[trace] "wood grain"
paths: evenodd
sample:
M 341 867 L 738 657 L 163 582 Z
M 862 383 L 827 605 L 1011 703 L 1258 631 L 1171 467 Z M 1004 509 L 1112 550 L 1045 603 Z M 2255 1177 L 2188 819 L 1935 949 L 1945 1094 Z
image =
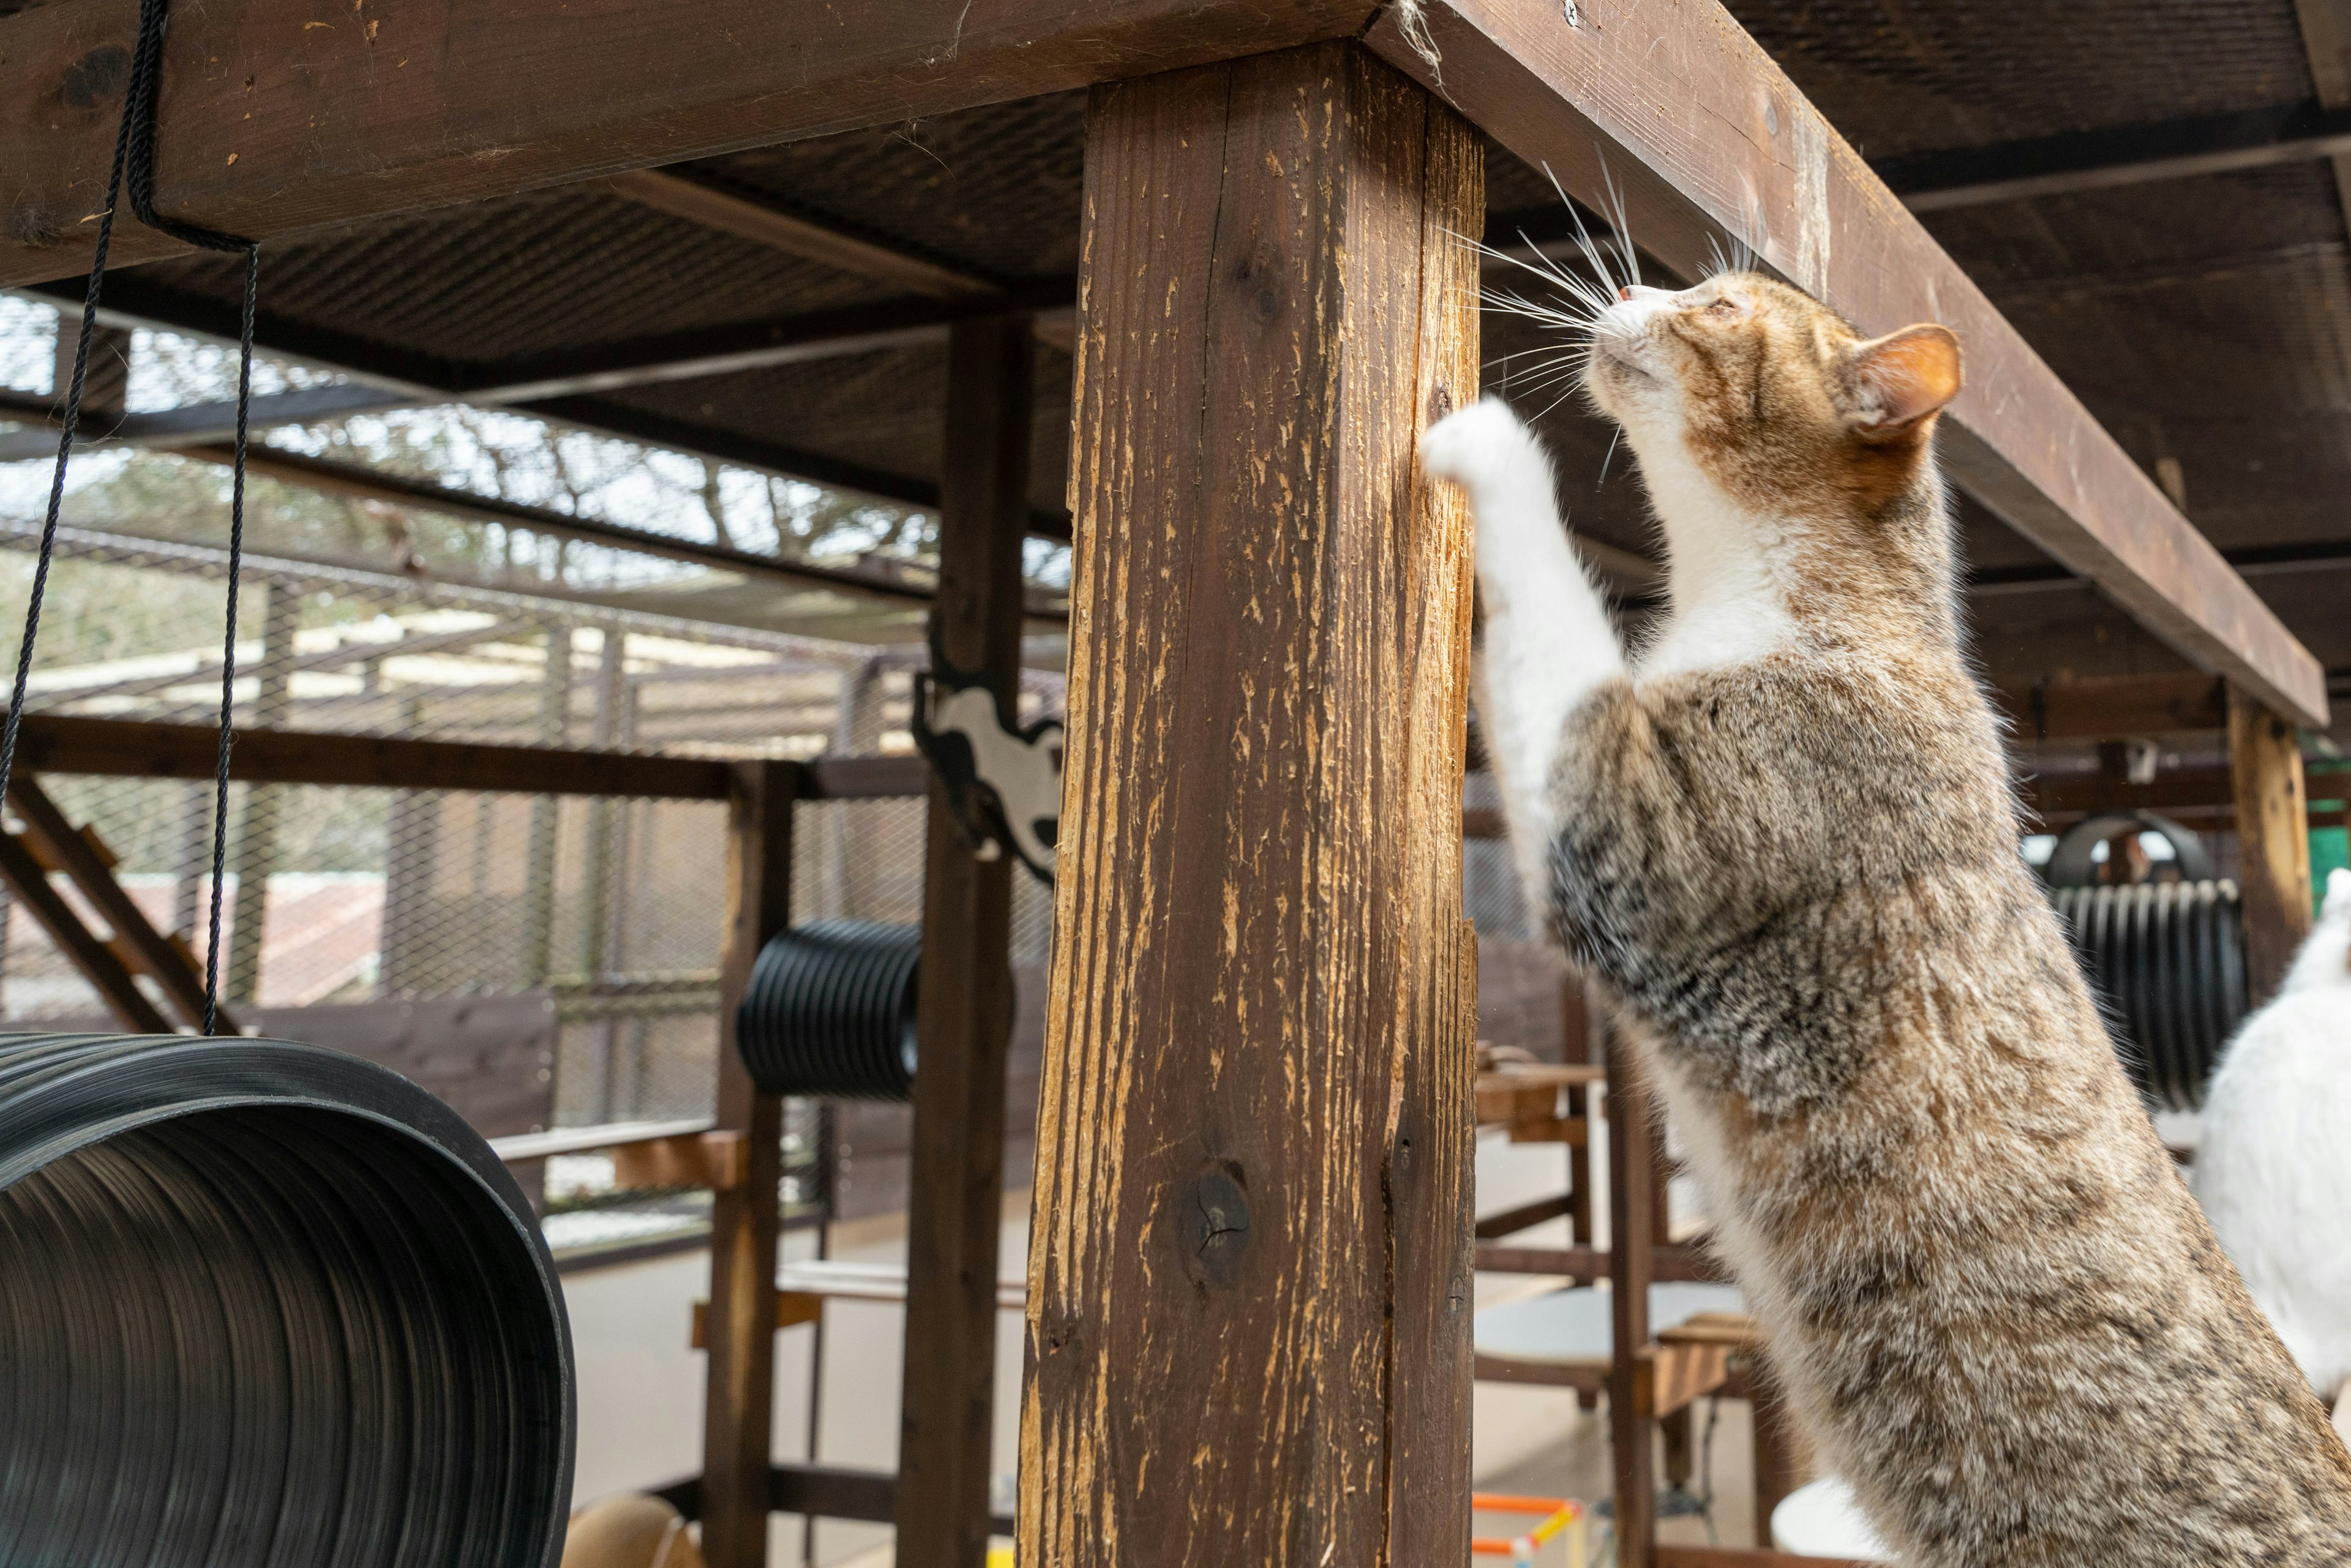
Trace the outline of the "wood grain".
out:
M 2314 923 L 2304 772 L 2294 725 L 2232 686 L 2229 708 L 2230 755 L 2239 850 L 2239 871 L 2250 995 L 2256 1007 L 2272 996 Z
M 907 252 L 884 246 L 787 212 L 695 177 L 667 170 L 637 170 L 613 177 L 605 187 L 623 198 L 705 227 L 862 277 L 893 283 L 921 295 L 961 299 L 996 292 L 988 282 Z
M 1469 609 L 1468 517 L 1416 471 L 1417 430 L 1475 394 L 1476 275 L 1452 235 L 1474 233 L 1480 198 L 1477 143 L 1459 120 L 1352 45 L 1328 45 L 1097 89 L 1090 114 L 1075 392 L 1073 514 L 1078 519 L 1066 801 L 1030 1268 L 1019 1543 L 1024 1564 L 1240 1563 L 1306 1567 L 1460 1562 L 1467 1547 L 1472 946 L 1460 914 L 1459 829 Z
M 171 1023 L 137 986 L 129 969 L 106 943 L 99 939 L 50 883 L 46 871 L 19 837 L 0 829 L 0 874 L 54 943 L 92 987 L 124 1029 L 132 1032 L 172 1033 Z
M 99 853 L 86 827 L 77 831 L 28 771 L 18 771 L 10 779 L 8 798 L 26 825 L 28 843 L 47 862 L 66 873 L 114 934 L 111 947 L 154 979 L 188 1026 L 202 1030 L 205 1001 L 204 979 L 191 952 L 157 929 L 115 877 L 111 857 Z M 216 1009 L 216 1032 L 235 1035 L 241 1027 L 230 1009 Z
M 487 6 L 430 3 L 355 8 L 321 0 L 246 0 L 237 5 L 173 8 L 159 110 L 156 207 L 183 219 L 256 239 L 408 210 L 441 206 L 866 125 L 891 123 L 1353 33 L 1371 18 L 1374 0 L 863 0 L 858 5 L 779 5 L 756 0 L 504 0 Z M 0 22 L 0 168 L 9 171 L 0 242 L 0 287 L 85 273 L 104 189 L 139 8 L 133 0 L 61 0 L 19 8 Z M 115 261 L 127 265 L 182 249 L 126 218 L 116 227 Z
M 1654 1273 L 1653 1246 L 1655 1186 L 1650 1179 L 1656 1137 L 1650 1096 L 1621 1029 L 1606 1031 L 1608 1166 L 1610 1245 L 1607 1256 L 1614 1351 L 1608 1383 L 1617 1563 L 1623 1568 L 1653 1568 L 1656 1516 L 1653 1423 L 1647 1406 L 1648 1370 L 1641 1359 L 1651 1350 L 1647 1300 Z
M 2301 723 L 2323 726 L 2327 706 L 2323 669 L 2126 453 L 1717 0 L 1583 0 L 1574 8 L 1510 0 L 1426 0 L 1411 13 L 1391 7 L 1366 37 L 1372 48 L 1436 89 L 1522 160 L 1552 169 L 1569 193 L 1606 211 L 1621 191 L 1634 239 L 1685 278 L 1708 270 L 1711 242 L 1732 235 L 1750 244 L 1762 262 L 1875 333 L 1925 320 L 1949 324 L 1964 342 L 1968 384 L 1942 426 L 1943 464 L 1963 487 L 2060 562 L 2095 583 L 2198 667 L 2226 674 Z
M 758 1091 L 742 1061 L 735 1036 L 735 1017 L 759 949 L 789 924 L 793 812 L 799 770 L 792 762 L 760 761 L 733 764 L 735 788 L 729 801 L 726 937 L 722 958 L 716 1132 L 737 1134 L 746 1142 L 740 1184 L 714 1193 L 704 1448 L 702 1551 L 709 1568 L 761 1568 L 767 1562 L 781 1168 L 782 1100 Z
M 979 861 L 939 780 L 929 783 L 918 1021 L 919 1061 L 914 1085 L 896 1552 L 908 1561 L 947 1568 L 983 1568 L 990 1529 L 989 1487 L 1008 1054 L 1015 1004 L 1010 960 L 1012 856 Z M 1021 557 L 1029 482 L 1035 339 L 1029 319 L 1018 314 L 956 324 L 950 340 L 938 588 L 930 627 L 934 657 L 961 671 L 984 672 L 1016 691 L 1020 665 Z
M 419 740 L 403 737 L 240 728 L 232 749 L 230 778 L 244 781 L 371 788 L 402 788 L 724 800 L 729 789 L 730 767 L 724 762 L 623 752 Z M 215 775 L 218 738 L 216 727 L 28 713 L 21 725 L 18 766 L 43 773 L 210 780 Z

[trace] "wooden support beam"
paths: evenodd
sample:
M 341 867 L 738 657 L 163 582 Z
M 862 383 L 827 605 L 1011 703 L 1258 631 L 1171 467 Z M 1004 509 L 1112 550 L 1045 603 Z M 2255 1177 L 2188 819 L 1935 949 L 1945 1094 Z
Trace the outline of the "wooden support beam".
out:
M 707 175 L 666 169 L 643 169 L 623 172 L 605 182 L 605 188 L 624 199 L 712 230 L 847 272 L 896 285 L 916 294 L 951 298 L 994 295 L 998 291 L 989 281 L 898 247 L 882 245 L 796 214 L 735 189 Z
M 19 837 L 0 829 L 0 876 L 28 908 L 61 952 L 85 977 L 125 1029 L 132 1032 L 172 1033 L 172 1025 L 139 988 L 127 967 L 107 944 L 97 937 L 49 882 L 47 873 Z
M 1609 1251 L 1583 1245 L 1564 1248 L 1511 1246 L 1486 1243 L 1476 1248 L 1475 1265 L 1479 1270 L 1561 1276 L 1593 1281 L 1609 1276 Z M 1649 1275 L 1654 1281 L 1729 1281 L 1728 1270 L 1708 1252 L 1679 1245 L 1650 1248 Z
M 1647 1297 L 1653 1279 L 1653 1147 L 1656 1138 L 1649 1093 L 1629 1057 L 1631 1048 L 1621 1029 L 1606 1032 L 1610 1245 L 1607 1256 L 1614 1352 L 1608 1383 L 1616 1562 L 1623 1568 L 1653 1568 L 1656 1517 L 1655 1469 L 1648 1388 L 1650 1375 L 1642 1359 L 1652 1351 Z
M 1571 195 L 1600 208 L 1621 192 L 1630 230 L 1645 251 L 1684 277 L 1701 277 L 1724 234 L 1750 242 L 1762 262 L 1874 332 L 1930 319 L 1955 329 L 1966 348 L 1968 384 L 1941 426 L 1940 454 L 1954 480 L 2062 564 L 2088 579 L 2195 665 L 2225 675 L 2297 723 L 2324 725 L 2327 702 L 2321 667 L 2073 394 L 1717 0 L 1651 0 L 1635 26 L 1602 25 L 1591 15 L 1511 0 L 1425 0 L 1410 18 L 1388 9 L 1365 37 L 1372 47 L 1447 98 L 1481 128 L 1530 163 L 1550 166 Z
M 732 789 L 732 765 L 718 761 L 627 752 L 416 740 L 390 737 L 292 731 L 243 730 L 232 752 L 231 779 L 243 781 L 367 788 L 407 788 L 519 793 L 725 800 Z M 214 777 L 217 732 L 213 727 L 27 713 L 20 729 L 19 764 L 33 771 L 70 775 L 208 779 Z M 800 798 L 810 800 L 902 799 L 923 795 L 928 773 L 919 756 L 902 755 L 818 758 L 801 766 Z
M 475 15 L 404 9 L 321 24 L 309 0 L 251 0 L 232 11 L 194 6 L 174 13 L 162 59 L 155 206 L 181 219 L 257 240 L 398 212 L 461 203 L 882 122 L 896 122 L 1353 33 L 1370 18 L 1373 0 L 999 0 L 977 7 L 895 0 L 831 9 L 747 0 L 676 0 L 651 9 L 622 0 L 510 0 Z M 93 225 L 82 222 L 102 200 L 139 8 L 131 0 L 19 8 L 0 28 L 0 102 L 27 107 L 0 120 L 0 167 L 11 171 L 0 241 L 0 287 L 86 272 Z M 182 247 L 123 216 L 114 236 L 118 265 L 178 253 Z
M 720 1040 L 716 1119 L 718 1130 L 743 1140 L 742 1180 L 714 1194 L 704 1452 L 702 1550 L 709 1568 L 763 1568 L 767 1558 L 781 1169 L 782 1100 L 757 1089 L 743 1063 L 735 1037 L 736 1014 L 759 950 L 789 925 L 794 805 L 799 794 L 799 768 L 786 761 L 736 764 L 729 805 L 726 938 L 721 970 Z
M 2232 687 L 2231 692 L 2229 740 L 2239 849 L 2238 874 L 2245 936 L 2249 992 L 2256 1007 L 2273 994 L 2314 922 L 2304 777 L 2294 725 Z
M 1795 1554 L 1770 1550 L 1708 1546 L 1659 1544 L 1653 1552 L 1654 1568 L 1883 1568 L 1882 1564 Z
M 2252 110 L 2195 116 L 1911 155 L 1875 163 L 1876 172 L 1913 212 L 1932 212 L 2120 187 L 2342 156 L 2351 151 L 2351 117 L 2314 100 Z
M 952 1568 L 983 1568 L 988 1538 L 997 1278 L 1008 1054 L 1014 1002 L 1010 961 L 1012 856 L 979 861 L 942 781 L 929 783 L 908 1228 L 908 1302 L 905 1322 L 896 1551 L 909 1561 Z M 929 632 L 935 667 L 988 676 L 1016 693 L 1020 667 L 1020 573 L 1034 391 L 1034 333 L 1025 317 L 1012 315 L 958 324 L 950 340 L 939 545 L 939 586 Z
M 727 1191 L 742 1186 L 747 1178 L 749 1161 L 747 1141 L 738 1130 L 726 1129 L 611 1144 L 615 1188 L 642 1189 L 677 1187 Z
M 292 731 L 241 730 L 232 749 L 231 778 L 235 780 L 369 788 L 400 788 L 705 800 L 727 799 L 729 764 L 695 758 Z M 213 727 L 27 713 L 21 725 L 18 765 L 41 773 L 210 779 L 214 776 L 218 731 Z
M 1476 395 L 1477 266 L 1468 246 L 1482 208 L 1479 140 L 1462 120 L 1353 45 L 1329 45 L 1102 88 L 1090 109 L 1075 404 L 1079 604 L 1072 618 L 1067 794 L 1039 1141 L 1018 1541 L 1027 1568 L 1084 1568 L 1137 1560 L 1299 1567 L 1460 1563 L 1468 1549 L 1473 937 L 1461 915 L 1458 817 L 1464 756 L 1470 559 L 1466 512 L 1416 471 L 1416 433 Z
M 2225 683 L 2211 674 L 2185 672 L 2177 674 L 2114 676 L 2044 682 L 2028 688 L 1992 690 L 1991 696 L 2020 741 L 2125 738 L 2169 733 L 2225 730 L 2229 721 Z
M 189 949 L 159 931 L 130 896 L 84 831 L 74 828 L 29 771 L 20 766 L 10 777 L 9 801 L 22 820 L 38 857 L 65 873 L 115 935 L 117 955 L 135 963 L 157 982 L 187 1025 L 201 1030 L 204 1011 L 204 980 Z M 229 1007 L 219 1008 L 216 1021 L 219 1033 L 236 1034 L 241 1028 Z

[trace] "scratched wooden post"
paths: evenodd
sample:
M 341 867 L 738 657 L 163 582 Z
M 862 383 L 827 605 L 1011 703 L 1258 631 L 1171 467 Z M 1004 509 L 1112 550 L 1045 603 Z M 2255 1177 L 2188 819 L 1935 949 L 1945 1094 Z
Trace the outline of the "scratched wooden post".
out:
M 939 1568 L 982 1568 L 989 1532 L 989 1486 L 1007 1061 L 1014 1003 L 1009 956 L 1012 856 L 980 862 L 935 775 L 930 782 L 912 1155 L 907 1311 L 896 1522 L 898 1558 Z M 1021 560 L 1027 514 L 1035 331 L 1025 315 L 958 323 L 950 339 L 938 589 L 930 633 L 935 655 L 962 672 L 987 673 L 1016 691 L 1020 661 Z
M 1650 1348 L 1648 1295 L 1655 1270 L 1651 1249 L 1655 1127 L 1649 1093 L 1632 1061 L 1632 1049 L 1622 1030 L 1607 1030 L 1606 1118 L 1609 1134 L 1610 1273 L 1613 1349 L 1608 1394 L 1614 1481 L 1615 1560 L 1621 1568 L 1651 1568 L 1656 1522 L 1653 1419 L 1645 1353 Z
M 727 924 L 721 966 L 720 1042 L 716 1123 L 747 1139 L 743 1182 L 714 1193 L 703 1480 L 702 1551 L 710 1568 L 760 1568 L 767 1563 L 778 1234 L 780 1219 L 782 1101 L 756 1089 L 736 1047 L 735 1015 L 759 949 L 789 921 L 793 804 L 801 784 L 799 767 L 785 761 L 737 764 L 729 804 Z
M 1090 110 L 1071 491 L 1077 545 L 1065 800 L 1032 1242 L 1019 1540 L 1028 1568 L 1153 1562 L 1356 1568 L 1464 1562 L 1468 1533 L 1473 946 L 1460 909 L 1459 838 L 1470 591 L 1467 510 L 1423 483 L 1413 457 L 1417 431 L 1476 393 L 1477 276 L 1466 245 L 1483 210 L 1479 144 L 1464 121 L 1351 44 L 1332 44 L 1098 89 Z
M 2313 894 L 2308 838 L 2306 788 L 2294 724 L 2231 685 L 2228 704 L 2230 753 L 2239 848 L 2239 872 L 2250 989 L 2256 1005 L 2273 994 L 2313 925 Z

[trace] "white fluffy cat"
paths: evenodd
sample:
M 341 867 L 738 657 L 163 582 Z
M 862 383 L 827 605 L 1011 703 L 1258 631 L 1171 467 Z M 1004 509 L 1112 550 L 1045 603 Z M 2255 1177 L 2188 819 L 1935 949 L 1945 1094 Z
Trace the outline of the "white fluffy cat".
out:
M 2273 1000 L 2247 1020 L 2219 1066 L 2209 1088 L 2192 1185 L 2221 1244 L 2287 1347 L 2322 1396 L 2336 1402 L 2335 1424 L 2351 1437 L 2351 871 L 2332 872 L 2320 917 Z

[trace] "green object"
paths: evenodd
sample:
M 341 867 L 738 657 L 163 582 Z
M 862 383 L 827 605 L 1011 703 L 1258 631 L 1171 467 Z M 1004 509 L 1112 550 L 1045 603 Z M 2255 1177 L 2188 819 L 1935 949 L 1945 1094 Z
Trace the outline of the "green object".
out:
M 2323 902 L 2329 873 L 2335 869 L 2351 869 L 2351 837 L 2342 826 L 2311 829 L 2309 841 L 2314 912 Z M 2331 768 L 2305 772 L 2305 790 L 2313 810 L 2321 810 L 2326 801 L 2351 805 L 2351 769 Z
M 2312 829 L 2309 834 L 2311 874 L 2314 912 L 2323 902 L 2329 873 L 2335 869 L 2351 869 L 2351 837 L 2343 827 Z

